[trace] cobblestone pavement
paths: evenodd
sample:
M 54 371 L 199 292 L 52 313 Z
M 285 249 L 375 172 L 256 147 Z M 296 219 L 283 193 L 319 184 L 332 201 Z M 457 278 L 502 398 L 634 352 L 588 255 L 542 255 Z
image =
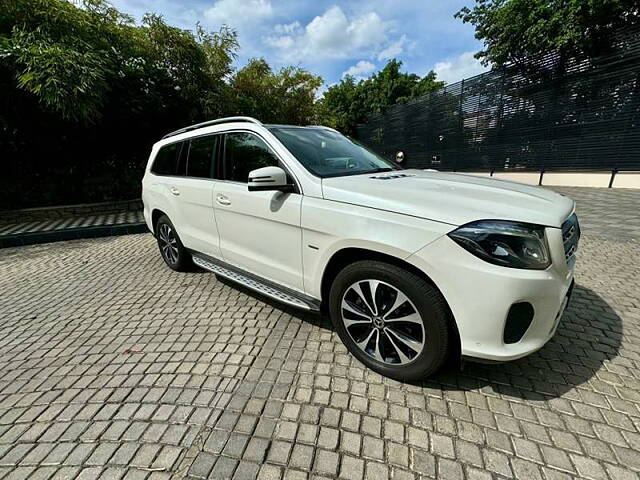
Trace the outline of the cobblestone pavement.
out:
M 640 190 L 632 189 L 621 189 L 613 190 L 605 188 L 561 187 L 554 187 L 553 190 L 566 195 L 576 200 L 584 234 L 609 237 L 617 239 L 635 239 L 640 240 Z
M 0 478 L 246 478 L 283 479 L 329 478 L 414 479 L 424 477 L 483 479 L 639 478 L 640 469 L 640 242 L 597 227 L 608 211 L 583 217 L 584 234 L 579 254 L 575 295 L 556 336 L 540 352 L 519 361 L 501 365 L 467 364 L 463 372 L 452 365 L 421 384 L 411 385 L 388 380 L 366 369 L 348 354 L 324 318 L 284 308 L 205 273 L 178 274 L 165 267 L 149 234 L 6 249 L 0 255 Z M 637 204 L 621 222 L 637 222 Z

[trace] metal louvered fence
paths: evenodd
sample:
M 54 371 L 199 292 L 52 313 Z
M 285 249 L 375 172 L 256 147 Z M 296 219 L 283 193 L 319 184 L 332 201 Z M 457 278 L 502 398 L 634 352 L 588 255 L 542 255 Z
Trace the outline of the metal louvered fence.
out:
M 372 116 L 357 128 L 357 138 L 389 159 L 398 151 L 404 151 L 408 167 L 460 171 L 583 171 L 590 170 L 623 171 L 640 170 L 640 29 L 622 33 L 611 39 L 611 47 L 607 54 L 583 60 L 563 60 L 559 55 L 548 55 L 533 65 L 500 68 L 447 86 L 427 96 L 390 107 L 385 113 Z

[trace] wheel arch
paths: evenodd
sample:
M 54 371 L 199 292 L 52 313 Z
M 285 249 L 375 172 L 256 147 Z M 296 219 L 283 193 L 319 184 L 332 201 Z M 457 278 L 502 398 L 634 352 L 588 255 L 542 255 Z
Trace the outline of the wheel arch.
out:
M 422 270 L 403 259 L 381 252 L 364 248 L 356 247 L 346 247 L 335 252 L 328 261 L 322 274 L 320 289 L 323 311 L 328 312 L 328 304 L 329 292 L 332 283 L 332 279 L 344 268 L 348 265 L 361 260 L 372 260 L 379 261 L 397 266 L 406 270 L 418 276 L 434 287 L 439 292 L 443 299 L 448 312 L 448 323 L 452 342 L 451 354 L 452 358 L 460 358 L 461 352 L 461 341 L 455 318 L 449 305 L 444 295 L 432 279 Z
M 168 216 L 165 212 L 157 208 L 152 210 L 151 221 L 153 229 L 153 233 L 155 237 L 156 233 L 156 228 L 158 220 L 164 215 L 168 217 Z

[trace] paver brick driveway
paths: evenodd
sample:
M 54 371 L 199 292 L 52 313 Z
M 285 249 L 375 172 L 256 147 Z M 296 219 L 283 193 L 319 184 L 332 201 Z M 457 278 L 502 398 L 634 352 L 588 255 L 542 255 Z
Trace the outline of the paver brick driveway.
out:
M 638 478 L 640 467 L 640 244 L 629 225 L 639 225 L 640 193 L 572 191 L 585 208 L 574 298 L 555 338 L 538 353 L 519 361 L 501 365 L 467 364 L 463 372 L 451 366 L 419 386 L 391 381 L 367 370 L 347 353 L 325 319 L 286 309 L 205 273 L 178 274 L 165 267 L 149 234 L 0 250 L 0 478 L 181 478 L 287 478 L 408 479 L 420 476 L 446 478 Z M 621 199 L 615 212 L 600 207 L 599 195 Z M 614 224 L 609 212 L 621 217 Z M 611 224 L 601 229 L 601 219 Z

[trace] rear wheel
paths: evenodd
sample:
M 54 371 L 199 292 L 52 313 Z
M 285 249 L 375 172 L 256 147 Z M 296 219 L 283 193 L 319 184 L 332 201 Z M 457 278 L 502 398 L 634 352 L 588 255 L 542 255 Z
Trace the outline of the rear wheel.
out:
M 397 266 L 377 261 L 360 261 L 346 267 L 336 276 L 330 292 L 329 301 L 332 322 L 342 340 L 353 355 L 366 365 L 377 372 L 389 377 L 402 380 L 417 380 L 425 377 L 436 371 L 442 364 L 446 356 L 449 344 L 448 331 L 448 311 L 440 292 L 422 278 Z
M 188 271 L 193 267 L 192 258 L 190 254 L 183 245 L 173 225 L 167 216 L 163 215 L 159 219 L 156 225 L 156 236 L 159 249 L 163 259 L 170 268 L 177 271 Z

